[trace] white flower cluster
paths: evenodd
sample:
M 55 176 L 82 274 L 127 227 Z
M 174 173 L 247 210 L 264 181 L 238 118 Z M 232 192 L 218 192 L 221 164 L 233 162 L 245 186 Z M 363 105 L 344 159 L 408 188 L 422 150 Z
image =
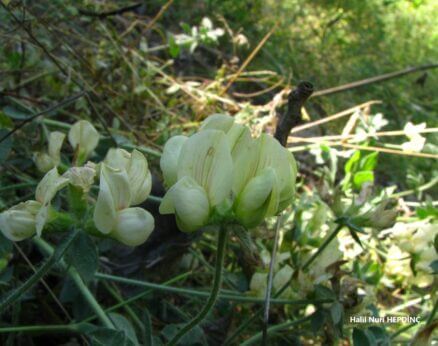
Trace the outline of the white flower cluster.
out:
M 62 189 L 69 185 L 77 187 L 85 196 L 89 191 L 100 168 L 100 187 L 93 218 L 97 230 L 127 245 L 134 246 L 141 244 L 147 239 L 154 228 L 154 220 L 151 214 L 144 209 L 130 206 L 142 203 L 149 195 L 151 188 L 151 175 L 149 171 L 147 161 L 143 154 L 135 150 L 131 154 L 122 149 L 110 149 L 104 162 L 96 165 L 90 161 L 82 166 L 69 168 L 63 175 L 59 174 L 57 167 L 60 163 L 60 154 L 65 135 L 59 132 L 52 132 L 49 136 L 48 152 L 36 154 L 35 161 L 38 168 L 42 171 L 48 171 L 37 186 L 34 200 L 21 203 L 0 214 L 0 229 L 5 236 L 13 241 L 21 241 L 36 234 L 40 236 L 45 226 L 57 217 L 57 212 L 51 208 L 51 203 L 56 194 Z M 71 128 L 68 134 L 68 139 L 74 150 L 74 160 L 75 164 L 85 162 L 99 144 L 99 134 L 92 124 L 84 120 L 75 123 Z
M 392 228 L 384 231 L 386 233 L 391 234 L 392 245 L 389 250 L 385 265 L 385 271 L 389 274 L 395 276 L 407 277 L 412 283 L 421 286 L 429 286 L 433 281 L 433 271 L 431 267 L 432 262 L 438 260 L 438 254 L 434 245 L 434 241 L 438 234 L 438 223 L 426 219 L 420 221 L 408 223 L 400 222 L 396 223 Z M 416 275 L 413 273 L 411 268 L 415 269 Z
M 187 232 L 194 231 L 205 225 L 224 222 L 236 222 L 248 228 L 254 227 L 261 223 L 265 217 L 276 215 L 291 203 L 295 192 L 295 184 L 297 169 L 293 155 L 271 136 L 264 134 L 255 139 L 251 137 L 248 127 L 234 123 L 233 117 L 222 114 L 215 114 L 206 119 L 198 132 L 190 137 L 180 136 L 172 137 L 165 145 L 160 164 L 166 184 L 169 188 L 160 206 L 160 213 L 165 214 L 175 214 L 180 229 Z

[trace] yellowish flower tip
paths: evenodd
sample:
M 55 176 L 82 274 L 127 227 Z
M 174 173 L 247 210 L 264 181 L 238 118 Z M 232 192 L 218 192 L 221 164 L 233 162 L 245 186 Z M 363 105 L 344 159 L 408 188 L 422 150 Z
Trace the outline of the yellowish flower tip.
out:
M 13 241 L 21 241 L 31 237 L 36 234 L 36 216 L 41 207 L 41 203 L 31 200 L 26 202 L 23 202 L 1 213 L 0 214 L 0 229 L 5 237 Z
M 263 135 L 256 139 L 251 138 L 249 129 L 242 125 L 234 123 L 234 119 L 226 114 L 214 114 L 204 121 L 199 132 L 188 138 L 183 136 L 172 137 L 165 145 L 160 163 L 165 183 L 169 188 L 160 208 L 160 212 L 164 214 L 174 213 L 181 230 L 189 232 L 214 222 L 236 221 L 247 227 L 256 227 L 266 217 L 276 215 L 292 202 L 295 191 L 295 182 L 297 170 L 295 161 L 291 153 L 283 147 L 272 136 Z M 218 214 L 223 219 L 218 221 Z M 223 210 L 227 205 L 229 210 Z

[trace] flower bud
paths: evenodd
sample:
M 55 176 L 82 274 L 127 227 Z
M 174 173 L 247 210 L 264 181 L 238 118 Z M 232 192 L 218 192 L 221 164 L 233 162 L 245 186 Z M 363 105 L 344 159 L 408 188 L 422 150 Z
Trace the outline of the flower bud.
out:
M 206 224 L 208 220 L 210 212 L 209 207 L 209 202 L 205 190 L 193 179 L 189 177 L 183 177 L 167 192 L 160 206 L 159 210 L 161 214 L 168 214 L 175 213 L 177 222 L 179 227 L 182 231 L 189 232 L 195 231 Z
M 99 140 L 99 134 L 92 124 L 85 120 L 81 120 L 73 124 L 68 134 L 68 139 L 71 145 L 74 149 L 76 153 L 78 163 L 84 162 L 90 155 L 94 151 L 98 144 Z
M 20 241 L 33 236 L 36 232 L 36 215 L 42 205 L 38 202 L 33 200 L 21 203 L 1 213 L 0 214 L 0 229 L 5 237 L 13 241 Z
M 61 158 L 60 154 L 62 145 L 65 138 L 65 134 L 57 131 L 55 131 L 50 133 L 48 143 L 48 152 L 39 152 L 34 155 L 34 161 L 38 169 L 42 172 L 47 172 L 51 169 L 58 166 L 60 162 Z
M 244 149 L 239 153 L 236 154 L 235 162 L 233 191 L 236 197 L 234 208 L 236 214 L 241 222 L 248 227 L 253 227 L 260 223 L 267 216 L 271 216 L 275 215 L 286 208 L 292 201 L 295 191 L 295 182 L 297 170 L 295 161 L 291 153 L 281 146 L 277 140 L 270 136 L 263 134 L 258 139 L 253 141 L 249 150 Z
M 138 207 L 130 208 L 122 210 L 118 213 L 116 226 L 111 234 L 115 239 L 128 246 L 136 246 L 140 245 L 146 241 L 154 229 L 154 217 L 147 211 Z
M 95 164 L 89 161 L 85 166 L 81 167 L 72 167 L 62 176 L 68 179 L 70 184 L 74 186 L 79 187 L 84 193 L 88 193 L 94 181 L 96 175 L 96 171 Z
M 248 228 L 256 226 L 264 219 L 267 214 L 275 213 L 278 207 L 279 199 L 277 185 L 278 185 L 276 175 L 272 168 L 268 168 L 258 176 L 252 178 L 239 195 L 236 200 L 234 209 L 237 218 L 241 224 Z

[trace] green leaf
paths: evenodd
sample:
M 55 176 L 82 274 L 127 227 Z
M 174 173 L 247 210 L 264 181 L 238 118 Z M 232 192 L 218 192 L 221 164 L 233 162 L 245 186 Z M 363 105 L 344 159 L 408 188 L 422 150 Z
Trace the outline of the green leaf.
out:
M 92 332 L 87 335 L 90 340 L 92 346 L 133 346 L 132 342 L 128 339 L 126 335 L 123 331 L 119 331 L 107 328 L 100 328 L 93 332 Z
M 13 249 L 13 245 L 11 241 L 5 237 L 4 237 L 2 233 L 0 233 L 0 258 L 4 257 L 10 253 L 11 253 L 12 249 Z
M 322 285 L 318 284 L 316 285 L 315 286 L 315 298 L 323 300 L 324 299 L 335 299 L 335 293 L 330 289 Z
M 108 316 L 114 324 L 117 329 L 124 332 L 124 333 L 129 341 L 134 345 L 139 345 L 138 340 L 133 327 L 129 321 L 122 315 L 115 313 L 109 313 Z
M 354 174 L 353 181 L 354 186 L 356 189 L 360 189 L 364 183 L 371 182 L 375 181 L 374 180 L 374 172 L 372 171 L 361 171 Z
M 206 345 L 207 345 L 207 341 L 204 332 L 202 328 L 197 326 L 192 329 L 186 334 L 181 339 L 178 344 L 180 346 Z M 175 336 L 179 329 L 183 327 L 186 324 L 169 324 L 162 330 L 161 334 L 165 337 L 168 342 Z
M 169 54 L 170 54 L 172 58 L 176 58 L 179 56 L 180 52 L 180 48 L 176 43 L 174 37 L 171 35 L 170 35 L 168 40 L 169 44 Z
M 89 235 L 84 232 L 80 232 L 66 253 L 65 260 L 68 264 L 73 266 L 78 272 L 84 281 L 87 282 L 91 281 L 94 277 L 94 275 L 98 267 L 98 256 L 97 249 L 93 241 Z
M 146 346 L 154 346 L 153 332 L 151 318 L 149 311 L 146 308 L 143 313 L 143 317 L 145 337 L 144 344 Z
M 3 108 L 3 113 L 7 116 L 12 119 L 19 120 L 25 120 L 32 116 L 32 115 L 28 113 L 17 109 L 11 106 L 7 106 Z
M 320 309 L 321 310 L 318 310 L 312 315 L 311 320 L 311 329 L 314 335 L 315 333 L 315 336 L 318 332 L 324 325 L 326 319 L 326 315 L 324 311 Z
M 374 346 L 377 344 L 375 338 L 373 334 L 367 330 L 357 329 L 359 328 L 354 328 L 352 337 L 353 339 L 353 345 L 356 346 Z
M 350 173 L 354 172 L 357 165 L 359 161 L 361 156 L 361 152 L 359 151 L 355 151 L 355 152 L 352 156 L 346 163 L 344 167 L 345 173 Z
M 330 308 L 330 313 L 332 320 L 334 324 L 339 324 L 337 323 L 341 322 L 343 313 L 343 305 L 338 301 L 337 301 L 333 303 Z
M 6 160 L 12 148 L 12 136 L 10 136 L 5 139 L 2 139 L 11 131 L 4 129 L 0 129 L 0 165 L 4 163 Z
M 370 171 L 374 170 L 377 164 L 378 158 L 378 152 L 374 152 L 365 156 L 360 160 L 359 167 L 361 171 Z
M 3 113 L 0 113 L 0 128 L 12 128 L 13 126 L 13 124 L 12 120 Z
M 438 260 L 434 260 L 434 261 L 430 263 L 430 267 L 432 268 L 433 272 L 433 274 L 438 274 Z

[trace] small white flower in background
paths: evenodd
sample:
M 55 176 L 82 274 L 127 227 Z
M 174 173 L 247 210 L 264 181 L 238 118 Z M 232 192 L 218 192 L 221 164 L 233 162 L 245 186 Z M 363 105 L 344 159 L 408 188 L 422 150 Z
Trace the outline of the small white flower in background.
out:
M 152 187 L 152 177 L 148 167 L 148 163 L 144 155 L 137 150 L 134 150 L 130 153 L 123 149 L 113 148 L 109 150 L 104 162 L 110 167 L 118 169 L 126 170 L 128 176 L 129 186 L 131 193 L 131 205 L 137 205 L 145 201 L 149 195 Z
M 402 150 L 405 151 L 420 152 L 423 148 L 425 144 L 426 139 L 420 134 L 422 130 L 426 129 L 426 123 L 422 123 L 417 125 L 415 125 L 408 121 L 404 128 L 404 134 L 408 137 L 409 141 L 402 144 Z
M 147 211 L 141 208 L 129 208 L 132 202 L 130 184 L 128 174 L 125 169 L 115 169 L 102 162 L 100 173 L 100 187 L 93 217 L 96 228 L 104 234 L 110 235 L 119 241 L 129 246 L 136 246 L 142 244 L 149 236 L 154 228 L 154 220 L 152 215 Z M 142 174 L 147 175 L 146 170 Z
M 238 45 L 241 46 L 249 46 L 249 42 L 246 36 L 240 33 L 234 37 L 233 38 L 233 42 Z
M 74 124 L 69 131 L 68 135 L 68 139 L 76 154 L 79 162 L 84 162 L 88 158 L 98 145 L 99 139 L 99 134 L 98 132 L 91 123 L 85 120 L 80 120 Z
M 5 237 L 13 241 L 20 241 L 33 236 L 36 232 L 36 216 L 41 207 L 41 203 L 31 200 L 29 201 L 20 203 L 17 205 L 1 213 L 0 214 L 0 229 Z
M 39 171 L 43 172 L 47 172 L 51 169 L 58 166 L 60 162 L 61 158 L 61 148 L 65 138 L 65 134 L 57 131 L 49 133 L 48 146 L 48 152 L 39 152 L 35 153 L 34 157 L 34 161 Z

